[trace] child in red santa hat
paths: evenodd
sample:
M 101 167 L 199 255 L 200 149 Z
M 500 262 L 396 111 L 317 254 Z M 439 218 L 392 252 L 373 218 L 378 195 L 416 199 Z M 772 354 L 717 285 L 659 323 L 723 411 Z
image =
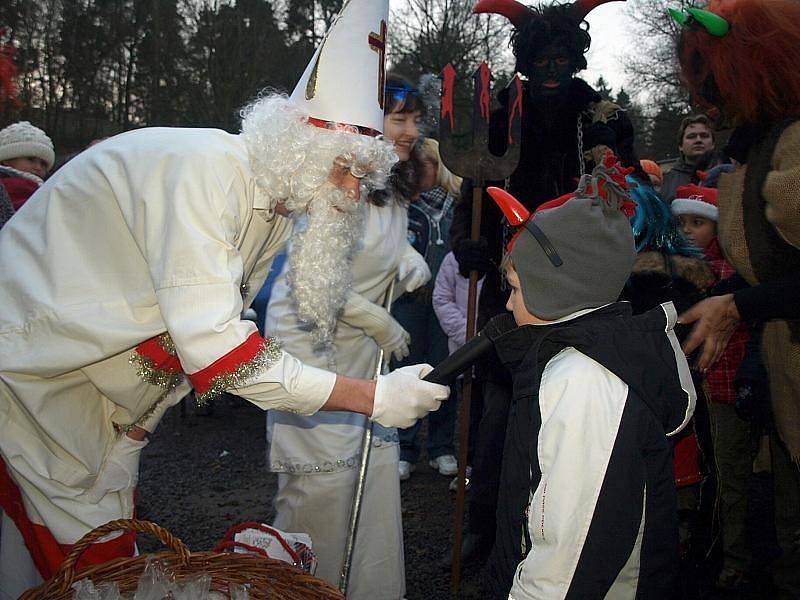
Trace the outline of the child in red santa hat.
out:
M 750 333 L 747 324 L 740 322 L 719 360 L 709 367 L 705 374 L 705 388 L 707 395 L 715 457 L 718 466 L 720 514 L 723 526 L 723 545 L 724 561 L 718 584 L 724 588 L 736 587 L 742 580 L 751 558 L 746 536 L 745 520 L 747 508 L 747 477 L 752 468 L 752 461 L 749 449 L 749 423 L 739 418 L 736 409 L 736 374 L 744 358 Z M 684 234 L 693 244 L 702 249 L 713 270 L 717 285 L 735 274 L 735 270 L 723 257 L 717 234 L 718 209 L 716 189 L 694 185 L 678 187 L 676 197 L 671 206 L 671 212 L 679 218 Z

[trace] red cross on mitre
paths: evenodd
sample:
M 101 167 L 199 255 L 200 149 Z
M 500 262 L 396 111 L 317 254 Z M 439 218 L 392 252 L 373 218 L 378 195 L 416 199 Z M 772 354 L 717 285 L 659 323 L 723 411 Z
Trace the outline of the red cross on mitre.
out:
M 382 19 L 380 23 L 380 33 L 370 32 L 368 38 L 368 42 L 370 49 L 378 53 L 379 62 L 378 65 L 378 102 L 381 109 L 384 108 L 385 80 L 385 59 L 387 32 L 387 23 Z

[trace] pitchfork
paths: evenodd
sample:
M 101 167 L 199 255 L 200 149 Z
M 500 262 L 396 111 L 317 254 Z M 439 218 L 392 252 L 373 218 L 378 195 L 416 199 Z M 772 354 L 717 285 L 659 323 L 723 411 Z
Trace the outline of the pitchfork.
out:
M 503 156 L 496 156 L 489 150 L 490 92 L 491 73 L 486 62 L 482 62 L 473 76 L 474 84 L 472 120 L 472 130 L 464 133 L 455 134 L 454 98 L 456 73 L 451 64 L 446 65 L 441 74 L 442 84 L 439 132 L 439 144 L 441 160 L 450 171 L 463 178 L 472 180 L 473 186 L 471 231 L 470 240 L 477 241 L 480 235 L 483 187 L 487 181 L 502 181 L 511 175 L 519 162 L 522 107 L 522 86 L 518 75 L 509 84 L 509 115 L 506 130 L 507 138 L 507 150 Z M 469 438 L 470 407 L 472 391 L 472 370 L 465 375 L 463 386 L 463 397 L 460 411 L 458 477 L 454 531 L 454 543 L 452 567 L 452 590 L 454 595 L 458 594 L 460 585 L 462 530 L 464 515 L 467 450 Z M 478 272 L 471 270 L 469 280 L 466 341 L 475 336 Z

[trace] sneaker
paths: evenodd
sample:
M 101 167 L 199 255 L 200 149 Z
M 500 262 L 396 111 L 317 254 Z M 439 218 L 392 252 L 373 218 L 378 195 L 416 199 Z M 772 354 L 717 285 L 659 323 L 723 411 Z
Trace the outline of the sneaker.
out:
M 443 455 L 429 461 L 429 466 L 434 469 L 438 470 L 441 475 L 446 476 L 454 476 L 458 471 L 458 464 L 456 458 L 452 455 Z
M 466 468 L 465 478 L 466 476 L 465 487 L 465 491 L 469 491 L 470 487 L 470 481 L 472 469 L 469 465 Z M 456 475 L 451 481 L 449 485 L 449 491 L 456 492 L 458 487 L 458 478 Z
M 398 464 L 399 477 L 400 481 L 405 481 L 409 479 L 413 471 L 415 471 L 415 465 L 407 461 L 400 460 Z

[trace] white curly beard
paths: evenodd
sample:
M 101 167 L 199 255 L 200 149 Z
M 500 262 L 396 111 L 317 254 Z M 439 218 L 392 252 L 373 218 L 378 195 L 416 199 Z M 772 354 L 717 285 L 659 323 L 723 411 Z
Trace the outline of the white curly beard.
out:
M 297 311 L 298 320 L 310 328 L 316 349 L 332 356 L 333 338 L 338 318 L 352 283 L 351 263 L 355 252 L 359 249 L 364 227 L 364 201 L 355 202 L 348 194 L 328 183 L 321 187 L 308 206 L 308 215 L 297 221 L 289 257 L 288 285 Z

